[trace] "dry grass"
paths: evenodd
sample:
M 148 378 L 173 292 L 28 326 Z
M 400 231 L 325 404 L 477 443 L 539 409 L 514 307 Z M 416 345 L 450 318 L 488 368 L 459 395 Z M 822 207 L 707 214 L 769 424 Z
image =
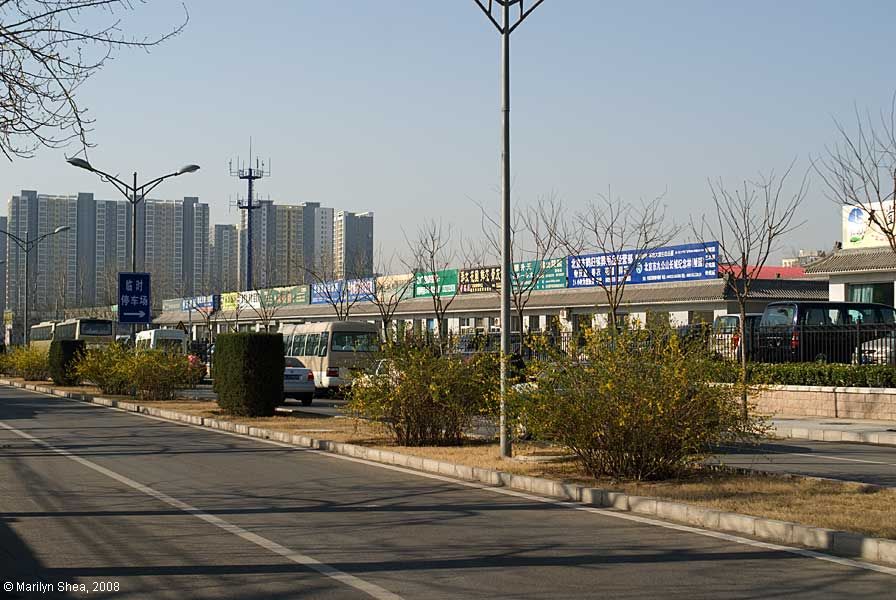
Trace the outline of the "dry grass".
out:
M 178 400 L 140 403 L 147 405 L 212 418 L 222 418 L 236 422 L 336 441 L 355 443 L 427 458 L 525 475 L 550 478 L 590 486 L 690 503 L 711 508 L 762 517 L 797 522 L 812 526 L 851 531 L 877 537 L 896 539 L 896 490 L 875 488 L 854 484 L 774 476 L 715 473 L 699 473 L 690 478 L 661 482 L 621 482 L 595 479 L 587 475 L 574 460 L 545 463 L 519 462 L 501 459 L 497 444 L 473 442 L 461 447 L 398 447 L 391 445 L 383 429 L 371 423 L 350 418 L 317 417 L 308 413 L 281 413 L 273 417 L 253 419 L 225 416 L 215 402 Z M 516 444 L 515 455 L 536 455 L 563 454 L 563 450 L 538 444 Z M 75 391 L 89 391 L 84 388 L 71 388 Z

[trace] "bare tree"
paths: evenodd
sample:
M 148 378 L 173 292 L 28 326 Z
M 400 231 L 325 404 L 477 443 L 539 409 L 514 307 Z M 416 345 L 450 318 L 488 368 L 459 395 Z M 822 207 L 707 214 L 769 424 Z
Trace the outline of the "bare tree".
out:
M 126 48 L 149 50 L 183 31 L 189 17 L 184 6 L 184 21 L 164 35 L 152 38 L 127 37 L 122 33 L 120 14 L 133 8 L 131 0 L 7 0 L 0 3 L 0 80 L 5 91 L 0 121 L 0 150 L 10 161 L 14 157 L 31 158 L 38 147 L 59 148 L 74 140 L 79 142 L 83 150 L 90 146 L 87 136 L 92 121 L 87 115 L 87 110 L 77 102 L 76 93 L 80 85 L 104 66 L 116 51 Z
M 756 181 L 746 180 L 733 191 L 720 180 L 708 181 L 716 214 L 709 218 L 704 216 L 697 225 L 692 221 L 691 226 L 698 239 L 718 242 L 719 262 L 724 263 L 726 287 L 736 299 L 739 308 L 740 370 L 740 381 L 742 392 L 742 406 L 744 419 L 748 418 L 746 379 L 747 372 L 746 325 L 747 304 L 754 284 L 772 252 L 776 250 L 786 236 L 802 224 L 794 222 L 795 214 L 807 192 L 808 174 L 789 192 L 784 188 L 794 166 L 793 162 L 782 175 L 778 176 L 773 172 L 767 175 L 760 175 Z
M 376 276 L 368 279 L 362 279 L 360 284 L 363 295 L 367 296 L 376 307 L 380 314 L 384 337 L 387 341 L 392 339 L 392 323 L 396 312 L 401 302 L 407 298 L 413 287 L 415 278 L 413 274 L 401 275 L 391 275 L 394 257 L 394 253 L 389 260 L 379 259 L 375 270 Z M 380 257 L 385 256 L 381 247 L 376 255 Z
M 511 288 L 511 301 L 520 327 L 521 337 L 524 331 L 524 313 L 534 291 L 541 288 L 546 274 L 555 269 L 557 261 L 564 262 L 555 256 L 562 247 L 557 235 L 560 228 L 562 205 L 555 194 L 551 194 L 538 199 L 537 207 L 517 208 L 511 218 L 510 237 L 510 246 L 512 270 L 510 274 Z M 482 230 L 489 247 L 494 256 L 500 256 L 501 248 L 501 229 L 498 218 L 488 212 L 483 205 L 479 204 L 482 217 Z M 565 264 L 561 265 L 565 271 Z
M 369 285 L 362 279 L 351 279 L 349 274 L 361 272 L 358 266 L 363 259 L 359 256 L 347 257 L 346 264 L 339 268 L 331 254 L 310 267 L 302 263 L 298 265 L 307 275 L 306 281 L 310 281 L 312 286 L 312 302 L 316 291 L 319 298 L 333 309 L 337 320 L 342 321 L 348 320 L 352 310 L 357 303 L 367 298 L 366 291 L 361 288 Z
M 892 250 L 896 252 L 896 175 L 896 93 L 894 95 L 888 112 L 882 111 L 877 120 L 868 113 L 864 115 L 855 110 L 855 130 L 851 132 L 835 119 L 835 126 L 839 135 L 839 142 L 827 149 L 826 155 L 814 163 L 815 169 L 828 189 L 828 197 L 839 205 L 845 205 L 860 209 L 867 217 L 871 230 L 877 230 L 885 239 Z
M 556 220 L 560 229 L 555 229 L 555 239 L 566 251 L 570 258 L 574 276 L 600 288 L 604 293 L 608 308 L 608 324 L 614 331 L 621 325 L 618 318 L 619 308 L 623 300 L 626 287 L 638 265 L 654 251 L 670 242 L 680 232 L 680 227 L 668 221 L 662 195 L 633 205 L 614 197 L 609 192 L 589 203 L 584 211 L 576 215 L 572 224 Z M 585 251 L 595 252 L 598 256 L 589 258 L 580 256 Z
M 440 274 L 448 269 L 453 262 L 456 254 L 451 245 L 451 236 L 452 230 L 450 226 L 444 227 L 441 222 L 430 220 L 419 227 L 414 238 L 405 236 L 411 258 L 405 264 L 415 275 L 415 288 L 422 288 L 431 299 L 437 328 L 440 350 L 444 352 L 447 329 L 445 325 L 446 313 L 456 297 L 457 289 L 451 289 Z

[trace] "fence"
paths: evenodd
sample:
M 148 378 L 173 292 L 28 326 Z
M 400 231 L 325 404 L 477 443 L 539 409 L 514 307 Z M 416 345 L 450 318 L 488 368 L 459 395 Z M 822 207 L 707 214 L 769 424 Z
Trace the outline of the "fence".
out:
M 818 362 L 864 364 L 896 364 L 896 324 L 763 327 L 753 326 L 746 329 L 744 341 L 738 328 L 715 328 L 700 324 L 661 332 L 646 330 L 639 338 L 642 343 L 650 343 L 655 335 L 677 335 L 689 344 L 701 346 L 721 358 L 740 361 L 742 352 L 747 352 L 747 361 L 772 363 L 793 362 Z M 515 331 L 510 338 L 511 352 L 526 359 L 543 358 L 546 352 L 537 348 L 550 348 L 567 352 L 584 343 L 584 336 L 580 333 L 537 333 L 524 336 Z M 498 352 L 500 348 L 500 333 L 462 335 L 450 340 L 448 346 L 454 352 L 465 354 L 480 352 Z

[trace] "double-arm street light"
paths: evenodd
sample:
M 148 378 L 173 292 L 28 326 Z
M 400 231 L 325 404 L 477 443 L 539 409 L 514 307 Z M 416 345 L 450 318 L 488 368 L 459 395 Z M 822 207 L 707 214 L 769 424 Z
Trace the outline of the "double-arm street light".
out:
M 497 30 L 501 36 L 502 80 L 501 92 L 502 136 L 502 250 L 501 273 L 501 305 L 500 309 L 501 331 L 500 347 L 501 355 L 500 380 L 500 451 L 502 457 L 510 457 L 512 452 L 506 421 L 507 370 L 510 351 L 511 319 L 510 313 L 511 283 L 511 219 L 510 196 L 510 34 L 545 0 L 536 0 L 524 3 L 524 0 L 474 0 Z M 496 4 L 501 15 L 500 23 L 493 13 Z M 511 15 L 511 10 L 514 6 L 518 9 L 518 13 Z M 522 337 L 523 324 L 520 322 L 520 333 Z
M 131 267 L 133 273 L 137 271 L 137 205 L 156 187 L 166 179 L 197 171 L 200 167 L 194 164 L 189 164 L 174 172 L 153 179 L 141 185 L 137 183 L 138 172 L 133 172 L 133 185 L 129 185 L 117 177 L 93 167 L 87 160 L 77 157 L 66 159 L 70 165 L 90 171 L 99 175 L 101 179 L 110 183 L 124 195 L 132 205 L 132 256 Z M 132 341 L 135 337 L 136 325 L 132 325 Z
M 29 239 L 29 233 L 26 231 L 23 238 L 4 230 L 0 230 L 0 232 L 8 236 L 21 250 L 25 254 L 24 275 L 24 288 L 23 333 L 23 344 L 27 346 L 29 335 L 29 289 L 30 285 L 29 268 L 29 255 L 38 245 L 42 241 L 50 236 L 65 232 L 69 230 L 70 226 L 60 226 L 50 232 L 33 239 Z

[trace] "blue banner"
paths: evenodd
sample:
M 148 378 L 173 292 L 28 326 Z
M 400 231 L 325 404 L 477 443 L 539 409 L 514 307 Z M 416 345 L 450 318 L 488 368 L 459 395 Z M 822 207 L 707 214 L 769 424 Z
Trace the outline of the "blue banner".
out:
M 152 321 L 151 307 L 150 273 L 139 273 L 119 272 L 118 307 L 118 322 L 124 324 L 148 324 Z
M 644 250 L 623 251 L 616 254 L 592 254 L 567 257 L 567 269 L 568 287 L 573 288 L 607 285 L 655 283 L 712 279 L 717 277 L 718 242 L 706 242 L 664 247 L 653 250 L 644 255 Z
M 343 280 L 311 285 L 310 304 L 336 304 L 372 301 L 375 288 L 375 281 L 371 278 L 352 280 Z

